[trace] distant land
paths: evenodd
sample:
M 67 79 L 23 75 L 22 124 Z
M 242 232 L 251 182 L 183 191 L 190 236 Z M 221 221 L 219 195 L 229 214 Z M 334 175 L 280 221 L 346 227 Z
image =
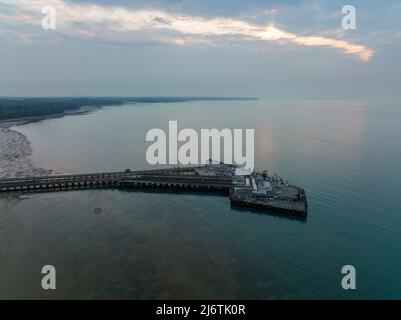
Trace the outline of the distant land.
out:
M 88 110 L 105 106 L 120 105 L 128 103 L 172 103 L 194 101 L 238 101 L 257 100 L 257 98 L 251 97 L 42 97 L 0 97 L 0 121 L 5 120 L 11 120 L 32 117 L 36 117 L 53 116 L 72 113 L 81 110 L 84 112 Z

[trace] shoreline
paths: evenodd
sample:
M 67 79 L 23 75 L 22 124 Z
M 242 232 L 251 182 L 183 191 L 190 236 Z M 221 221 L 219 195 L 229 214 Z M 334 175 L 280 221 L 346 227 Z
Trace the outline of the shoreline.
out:
M 67 111 L 60 113 L 53 114 L 47 115 L 32 116 L 9 119 L 0 120 L 0 128 L 10 128 L 14 126 L 18 126 L 50 119 L 61 118 L 66 116 L 70 116 L 87 114 L 94 111 L 101 109 L 103 107 L 97 107 L 83 106 L 76 110 Z
M 33 152 L 31 143 L 27 137 L 19 131 L 11 129 L 13 127 L 41 121 L 49 119 L 61 118 L 66 116 L 83 115 L 100 109 L 102 107 L 81 107 L 79 109 L 56 114 L 30 117 L 25 117 L 7 120 L 0 120 L 0 179 L 5 178 L 11 178 L 23 176 L 41 176 L 50 175 L 53 173 L 53 169 L 47 169 L 36 166 L 32 160 L 32 154 Z

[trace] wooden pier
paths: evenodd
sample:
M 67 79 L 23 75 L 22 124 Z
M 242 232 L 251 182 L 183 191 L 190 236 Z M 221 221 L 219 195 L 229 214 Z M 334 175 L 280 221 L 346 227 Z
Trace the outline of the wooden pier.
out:
M 89 189 L 114 188 L 121 189 L 130 189 L 135 188 L 143 189 L 147 188 L 156 189 L 162 189 L 168 191 L 184 191 L 217 192 L 230 196 L 231 202 L 234 205 L 258 208 L 262 208 L 268 211 L 273 211 L 300 216 L 306 216 L 307 206 L 306 199 L 303 201 L 261 201 L 260 199 L 248 198 L 241 199 L 231 196 L 233 188 L 240 187 L 244 185 L 244 178 L 241 176 L 236 176 L 231 166 L 224 165 L 216 166 L 184 167 L 152 170 L 132 171 L 128 169 L 121 172 L 111 172 L 69 175 L 42 176 L 40 177 L 25 177 L 6 179 L 0 179 L 0 193 L 15 192 L 44 192 Z

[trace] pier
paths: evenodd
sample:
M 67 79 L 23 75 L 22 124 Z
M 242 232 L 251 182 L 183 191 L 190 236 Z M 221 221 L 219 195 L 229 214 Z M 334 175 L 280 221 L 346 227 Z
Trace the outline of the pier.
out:
M 13 192 L 42 192 L 105 188 L 128 189 L 143 189 L 147 188 L 177 191 L 218 192 L 229 196 L 232 205 L 259 209 L 302 217 L 306 217 L 308 207 L 305 192 L 302 188 L 285 183 L 279 178 L 270 176 L 265 172 L 254 172 L 248 176 L 236 175 L 236 166 L 224 164 L 209 164 L 203 166 L 134 171 L 129 169 L 119 172 L 113 172 L 33 177 L 23 177 L 7 179 L 0 179 L 0 193 Z

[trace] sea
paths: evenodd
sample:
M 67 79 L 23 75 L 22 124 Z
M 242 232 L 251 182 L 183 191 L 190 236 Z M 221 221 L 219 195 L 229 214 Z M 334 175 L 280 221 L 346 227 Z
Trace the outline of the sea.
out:
M 401 103 L 389 102 L 342 100 L 284 101 L 258 100 L 254 101 L 192 101 L 173 103 L 138 103 L 104 107 L 89 113 L 48 119 L 10 128 L 25 135 L 32 145 L 32 160 L 35 166 L 51 170 L 53 174 L 135 170 L 158 167 L 148 163 L 145 155 L 149 144 L 145 136 L 150 129 L 159 128 L 167 132 L 169 120 L 177 121 L 178 129 L 255 129 L 255 167 L 277 174 L 285 180 L 305 188 L 309 209 L 307 218 L 301 220 L 275 214 L 231 207 L 228 197 L 213 194 L 183 193 L 131 190 L 90 190 L 29 194 L 0 194 L 0 299 L 326 299 L 401 299 Z M 41 285 L 44 265 L 53 265 L 56 270 L 56 290 L 44 290 Z M 343 289 L 343 267 L 351 265 L 355 268 L 355 289 Z

